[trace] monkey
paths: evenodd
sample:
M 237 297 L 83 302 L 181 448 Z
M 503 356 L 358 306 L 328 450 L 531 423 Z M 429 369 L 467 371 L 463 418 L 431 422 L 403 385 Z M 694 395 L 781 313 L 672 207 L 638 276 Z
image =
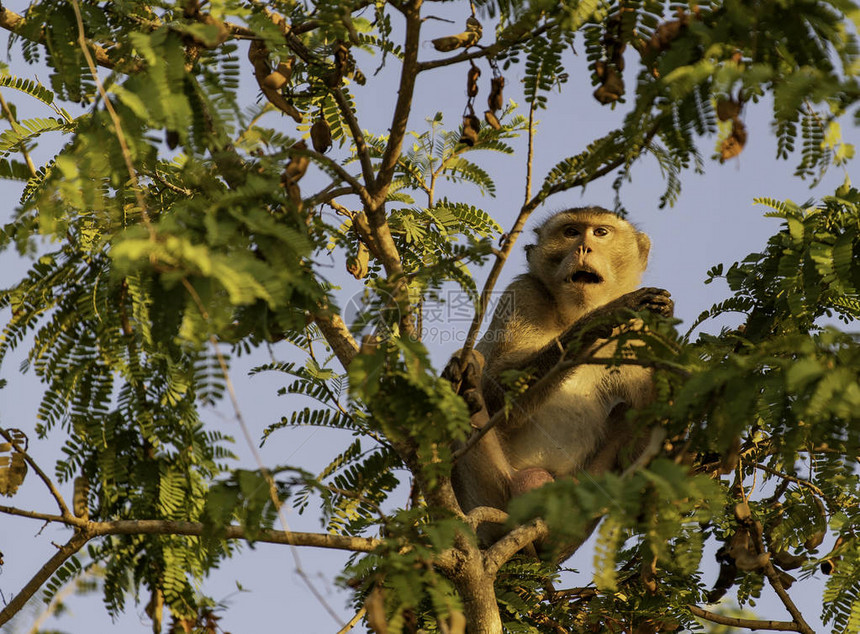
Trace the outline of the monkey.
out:
M 452 487 L 464 513 L 484 505 L 505 511 L 510 499 L 554 480 L 586 472 L 595 475 L 621 468 L 624 455 L 636 450 L 636 434 L 624 415 L 629 408 L 641 408 L 653 400 L 652 371 L 636 365 L 613 367 L 594 363 L 575 365 L 576 355 L 565 348 L 578 343 L 580 353 L 608 360 L 615 351 L 616 344 L 605 340 L 620 328 L 635 327 L 631 311 L 650 311 L 667 318 L 673 316 L 674 305 L 667 290 L 639 287 L 650 250 L 650 238 L 627 221 L 602 207 L 582 207 L 556 212 L 535 230 L 537 243 L 526 247 L 528 270 L 505 289 L 487 331 L 463 364 L 457 352 L 442 374 L 456 385 L 469 406 L 473 428 L 481 428 L 506 405 L 502 376 L 508 370 L 530 371 L 534 384 L 503 419 L 453 465 Z M 483 541 L 497 532 L 486 528 L 478 533 Z

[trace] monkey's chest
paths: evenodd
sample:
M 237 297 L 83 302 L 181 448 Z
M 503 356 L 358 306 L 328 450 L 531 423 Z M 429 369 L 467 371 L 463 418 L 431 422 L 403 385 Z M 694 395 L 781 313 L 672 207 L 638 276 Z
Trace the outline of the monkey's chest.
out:
M 548 470 L 556 477 L 570 475 L 582 469 L 588 458 L 600 450 L 612 433 L 613 410 L 623 402 L 635 407 L 642 405 L 637 394 L 647 389 L 649 378 L 647 373 L 633 371 L 629 368 L 608 369 L 596 365 L 579 367 L 532 415 L 529 421 L 515 429 L 503 431 L 505 452 L 512 465 L 518 469 L 537 467 Z

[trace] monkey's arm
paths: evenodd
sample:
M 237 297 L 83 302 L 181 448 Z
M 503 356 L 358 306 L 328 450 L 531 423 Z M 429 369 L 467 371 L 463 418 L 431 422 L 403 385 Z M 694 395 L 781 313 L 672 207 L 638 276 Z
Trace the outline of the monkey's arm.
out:
M 617 328 L 630 321 L 631 317 L 630 312 L 650 311 L 665 317 L 673 317 L 674 305 L 667 290 L 647 286 L 628 293 L 607 304 L 592 311 L 575 322 L 556 340 L 528 359 L 521 367 L 534 369 L 533 380 L 539 380 L 548 374 L 564 358 L 575 358 L 581 353 L 587 350 L 598 341 L 610 337 Z
M 505 428 L 515 427 L 528 421 L 531 413 L 541 405 L 576 368 L 575 360 L 588 350 L 599 340 L 609 338 L 615 329 L 631 320 L 631 313 L 647 310 L 666 317 L 673 316 L 674 304 L 668 291 L 650 287 L 635 290 L 587 314 L 575 322 L 558 338 L 521 362 L 502 367 L 498 370 L 518 369 L 531 371 L 531 386 L 526 394 L 517 401 L 517 405 L 503 423 Z M 496 375 L 485 377 L 483 384 L 483 393 L 490 416 L 494 415 L 504 404 L 504 389 Z

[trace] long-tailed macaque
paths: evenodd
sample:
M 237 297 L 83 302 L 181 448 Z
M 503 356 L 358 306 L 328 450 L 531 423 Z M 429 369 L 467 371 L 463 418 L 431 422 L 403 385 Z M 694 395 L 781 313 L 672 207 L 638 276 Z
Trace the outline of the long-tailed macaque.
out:
M 509 414 L 456 462 L 452 478 L 457 499 L 465 512 L 482 505 L 504 510 L 512 497 L 553 480 L 583 472 L 597 474 L 620 467 L 621 456 L 633 454 L 642 443 L 625 418 L 626 410 L 645 406 L 653 397 L 651 370 L 637 365 L 571 364 L 582 354 L 608 360 L 615 352 L 615 344 L 604 340 L 616 330 L 632 323 L 630 312 L 648 310 L 670 318 L 674 307 L 667 291 L 655 288 L 637 288 L 646 267 L 650 246 L 649 238 L 626 221 L 601 207 L 586 207 L 557 212 L 536 229 L 537 244 L 526 247 L 529 271 L 515 279 L 503 293 L 489 328 L 462 372 L 460 358 L 455 354 L 444 375 L 458 385 L 471 410 L 473 426 L 480 427 L 504 406 L 504 389 L 501 374 L 507 370 L 528 370 L 534 379 L 541 379 L 523 407 L 515 403 Z M 577 350 L 565 350 L 576 341 Z

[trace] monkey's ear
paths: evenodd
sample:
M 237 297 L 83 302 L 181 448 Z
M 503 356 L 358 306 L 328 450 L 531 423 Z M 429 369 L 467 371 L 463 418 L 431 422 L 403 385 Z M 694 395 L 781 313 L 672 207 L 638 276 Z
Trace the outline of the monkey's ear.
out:
M 527 262 L 531 264 L 531 256 L 532 252 L 536 245 L 532 244 L 531 244 L 524 246 Z
M 636 236 L 638 248 L 643 267 L 647 264 L 651 243 L 649 237 L 645 233 L 637 231 Z

